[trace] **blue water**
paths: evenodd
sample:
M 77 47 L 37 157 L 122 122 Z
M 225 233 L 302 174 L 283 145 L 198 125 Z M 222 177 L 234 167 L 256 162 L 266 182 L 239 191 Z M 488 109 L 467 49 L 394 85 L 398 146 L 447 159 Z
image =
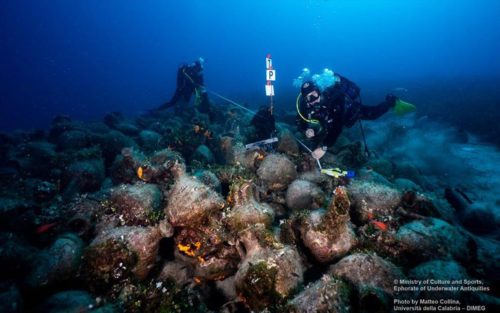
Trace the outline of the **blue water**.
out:
M 140 1 L 123 0 L 103 1 L 29 1 L 5 0 L 0 3 L 0 129 L 47 127 L 56 114 L 66 114 L 77 120 L 100 120 L 106 112 L 121 111 L 130 116 L 137 115 L 168 100 L 174 91 L 176 69 L 182 62 L 190 62 L 201 55 L 206 59 L 205 80 L 208 88 L 254 107 L 267 102 L 264 92 L 265 76 L 265 55 L 271 53 L 278 80 L 275 84 L 276 101 L 281 108 L 293 110 L 295 93 L 291 82 L 305 66 L 318 73 L 326 66 L 348 77 L 360 85 L 368 102 L 377 101 L 393 88 L 407 88 L 409 99 L 420 103 L 420 114 L 434 114 L 449 117 L 449 105 L 458 114 L 464 106 L 463 118 L 450 119 L 457 124 L 468 122 L 473 130 L 481 131 L 479 119 L 499 115 L 496 104 L 500 103 L 497 84 L 500 80 L 500 2 L 492 0 L 340 1 Z M 474 108 L 486 104 L 489 113 L 472 122 L 467 105 L 475 101 Z M 462 100 L 466 97 L 469 102 L 444 104 L 445 100 L 458 96 Z M 479 98 L 488 93 L 487 104 Z

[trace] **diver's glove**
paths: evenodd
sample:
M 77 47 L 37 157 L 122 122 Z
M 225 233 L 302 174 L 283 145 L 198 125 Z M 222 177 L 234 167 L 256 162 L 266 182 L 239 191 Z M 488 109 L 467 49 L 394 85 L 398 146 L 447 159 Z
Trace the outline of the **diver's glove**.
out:
M 322 146 L 315 149 L 311 154 L 313 158 L 318 160 L 322 158 L 325 154 L 327 150 L 327 148 L 326 146 Z
M 391 108 L 395 107 L 396 103 L 396 102 L 399 98 L 396 96 L 392 94 L 387 94 L 386 97 L 386 103 L 388 103 Z
M 309 139 L 314 137 L 315 135 L 314 129 L 310 128 L 308 128 L 305 133 L 306 137 Z

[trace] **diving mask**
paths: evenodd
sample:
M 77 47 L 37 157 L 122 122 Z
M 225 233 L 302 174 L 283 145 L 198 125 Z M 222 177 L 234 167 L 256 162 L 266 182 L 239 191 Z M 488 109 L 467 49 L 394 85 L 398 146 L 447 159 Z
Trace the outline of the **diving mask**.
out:
M 315 90 L 306 95 L 305 99 L 307 103 L 311 105 L 311 104 L 315 104 L 319 100 L 320 96 L 319 92 Z

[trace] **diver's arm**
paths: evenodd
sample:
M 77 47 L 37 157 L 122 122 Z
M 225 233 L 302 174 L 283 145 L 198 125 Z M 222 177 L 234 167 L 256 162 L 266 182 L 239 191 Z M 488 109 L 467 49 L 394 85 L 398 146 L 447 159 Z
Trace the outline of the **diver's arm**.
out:
M 315 150 L 317 148 L 324 148 L 322 147 L 326 146 L 325 141 L 327 137 L 327 133 L 323 131 L 320 131 L 314 138 L 314 140 L 313 140 L 315 144 L 314 146 Z
M 177 87 L 183 87 L 183 86 L 185 83 L 185 78 L 186 80 L 185 73 L 185 67 L 184 65 L 180 67 L 179 68 L 177 74 Z
M 199 88 L 197 87 L 202 87 L 203 89 L 203 77 L 201 73 L 196 71 L 193 67 L 189 66 L 185 68 L 184 73 L 184 86 L 193 90 Z
M 308 123 L 305 121 L 297 114 L 296 119 L 296 124 L 299 131 L 303 132 L 307 130 L 308 128 Z
M 323 132 L 321 139 L 322 139 L 320 145 L 329 147 L 333 145 L 341 134 L 343 126 L 344 107 L 345 106 L 331 103 L 329 109 L 331 114 L 325 118 L 321 123 Z
M 325 131 L 323 127 L 321 127 L 320 130 L 316 136 L 312 138 L 314 143 L 313 149 L 311 153 L 311 155 L 313 158 L 318 160 L 322 158 L 325 154 L 328 148 L 327 144 L 326 146 L 326 141 L 328 137 L 328 133 Z
M 328 135 L 324 137 L 324 139 L 322 142 L 323 145 L 329 147 L 333 146 L 340 135 L 342 131 L 342 126 L 340 123 L 336 123 L 328 132 Z
M 195 75 L 197 75 L 197 79 L 195 79 L 195 81 L 199 86 L 203 86 L 204 84 L 204 77 L 202 72 L 199 72 Z

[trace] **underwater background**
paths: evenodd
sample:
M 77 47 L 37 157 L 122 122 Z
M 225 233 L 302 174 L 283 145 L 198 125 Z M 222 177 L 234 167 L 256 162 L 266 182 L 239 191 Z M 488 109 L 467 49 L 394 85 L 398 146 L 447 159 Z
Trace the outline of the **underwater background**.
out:
M 278 78 L 275 84 L 277 103 L 284 109 L 292 109 L 295 90 L 291 90 L 291 82 L 306 66 L 316 73 L 327 67 L 348 77 L 362 87 L 364 98 L 369 102 L 376 101 L 394 88 L 407 88 L 409 99 L 420 104 L 419 115 L 429 115 L 480 134 L 498 143 L 499 92 L 497 88 L 500 74 L 499 44 L 500 30 L 498 18 L 500 4 L 495 0 L 465 1 L 150 1 L 144 4 L 134 1 L 31 1 L 2 1 L 0 24 L 1 104 L 0 127 L 5 130 L 19 128 L 47 126 L 54 115 L 62 113 L 81 119 L 97 119 L 104 113 L 118 110 L 130 115 L 136 115 L 167 100 L 174 91 L 176 68 L 183 62 L 188 63 L 202 55 L 206 61 L 205 78 L 207 86 L 220 93 L 254 105 L 266 103 L 264 92 L 264 58 L 268 53 L 272 54 Z
M 0 312 L 375 312 L 404 311 L 442 304 L 448 311 L 496 311 L 500 303 L 500 0 L 390 0 L 156 1 L 5 0 L 0 2 L 0 283 Z M 297 137 L 309 144 L 295 126 L 297 89 L 293 82 L 305 68 L 320 74 L 327 68 L 358 84 L 364 105 L 376 105 L 391 93 L 417 106 L 416 112 L 403 117 L 389 113 L 374 121 L 362 122 L 370 155 L 366 156 L 359 125 L 343 130 L 342 136 L 321 161 L 324 168 L 334 167 L 355 172 L 355 178 L 319 175 L 315 162 L 297 141 Z M 203 75 L 214 116 L 199 112 L 192 100 L 180 110 L 151 111 L 170 99 L 176 88 L 177 68 L 204 57 Z M 257 140 L 251 112 L 271 103 L 265 92 L 266 58 L 270 54 L 276 74 L 273 102 L 279 143 L 245 150 L 244 145 Z M 445 289 L 418 292 L 412 288 L 428 279 L 434 279 L 433 287 Z M 472 289 L 450 290 L 455 285 Z M 424 299 L 414 307 L 411 299 Z

